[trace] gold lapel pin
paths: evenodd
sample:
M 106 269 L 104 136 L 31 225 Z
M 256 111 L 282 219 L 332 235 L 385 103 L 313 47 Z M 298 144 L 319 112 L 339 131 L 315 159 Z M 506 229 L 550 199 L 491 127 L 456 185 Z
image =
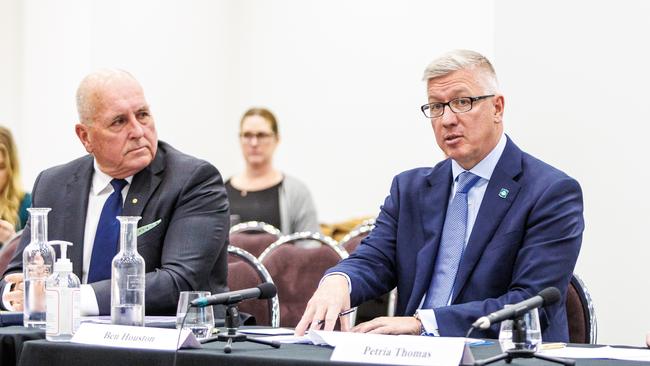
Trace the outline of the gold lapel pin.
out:
M 138 200 L 137 198 L 133 198 L 132 200 L 132 204 L 137 204 Z

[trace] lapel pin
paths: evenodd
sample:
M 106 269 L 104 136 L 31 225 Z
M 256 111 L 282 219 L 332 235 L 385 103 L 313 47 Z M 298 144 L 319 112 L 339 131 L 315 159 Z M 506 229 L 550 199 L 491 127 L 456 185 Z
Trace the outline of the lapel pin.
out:
M 505 199 L 507 196 L 509 192 L 509 190 L 505 188 L 501 188 L 499 194 L 498 194 L 500 198 Z
M 138 200 L 137 198 L 133 198 L 132 200 L 132 204 L 137 204 Z

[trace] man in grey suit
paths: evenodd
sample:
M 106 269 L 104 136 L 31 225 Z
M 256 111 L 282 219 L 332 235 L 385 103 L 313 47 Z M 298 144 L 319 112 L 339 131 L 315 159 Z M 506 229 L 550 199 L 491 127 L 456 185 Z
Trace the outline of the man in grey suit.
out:
M 182 153 L 157 138 L 154 121 L 140 85 L 129 73 L 118 70 L 104 70 L 86 76 L 77 90 L 77 105 L 81 122 L 75 126 L 76 134 L 89 154 L 66 164 L 45 170 L 38 176 L 33 189 L 33 207 L 51 207 L 47 237 L 74 242 L 68 253 L 73 263 L 74 272 L 82 279 L 82 315 L 110 314 L 110 277 L 97 280 L 89 277 L 95 257 L 95 234 L 100 232 L 98 225 L 103 206 L 114 190 L 112 180 L 125 180 L 122 192 L 122 216 L 142 216 L 139 223 L 138 250 L 146 262 L 145 293 L 145 308 L 148 315 L 175 315 L 179 292 L 185 290 L 210 290 L 213 294 L 226 290 L 227 270 L 227 245 L 229 206 L 221 174 L 211 164 Z M 30 241 L 30 222 L 6 272 L 4 291 L 3 307 L 21 311 L 23 301 L 22 250 Z

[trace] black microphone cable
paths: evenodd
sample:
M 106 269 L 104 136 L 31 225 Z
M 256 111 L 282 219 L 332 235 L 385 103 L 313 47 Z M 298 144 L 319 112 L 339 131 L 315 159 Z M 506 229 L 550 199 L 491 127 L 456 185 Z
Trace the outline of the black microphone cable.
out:
M 176 349 L 175 349 L 173 361 L 172 366 L 176 366 L 177 357 L 182 331 L 187 317 L 189 313 L 190 307 L 191 309 L 191 304 L 188 303 L 188 306 L 186 310 L 185 314 L 183 318 L 178 332 L 178 336 L 176 344 Z

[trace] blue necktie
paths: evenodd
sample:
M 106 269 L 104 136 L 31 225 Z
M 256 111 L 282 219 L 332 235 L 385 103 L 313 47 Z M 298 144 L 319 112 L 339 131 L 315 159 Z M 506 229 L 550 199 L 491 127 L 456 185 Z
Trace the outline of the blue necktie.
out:
M 460 174 L 457 179 L 456 188 L 456 193 L 447 210 L 441 241 L 440 247 L 437 254 L 430 286 L 422 306 L 422 308 L 429 309 L 434 309 L 442 306 L 446 306 L 449 300 L 464 249 L 467 226 L 468 207 L 467 198 L 467 193 L 481 178 L 467 171 Z
M 126 180 L 122 179 L 114 179 L 110 182 L 114 189 L 107 199 L 103 207 L 98 224 L 95 237 L 90 264 L 88 278 L 88 283 L 96 282 L 101 280 L 110 279 L 111 275 L 111 262 L 117 252 L 120 226 L 116 216 L 121 216 L 123 203 L 122 196 L 122 189 L 128 184 Z

